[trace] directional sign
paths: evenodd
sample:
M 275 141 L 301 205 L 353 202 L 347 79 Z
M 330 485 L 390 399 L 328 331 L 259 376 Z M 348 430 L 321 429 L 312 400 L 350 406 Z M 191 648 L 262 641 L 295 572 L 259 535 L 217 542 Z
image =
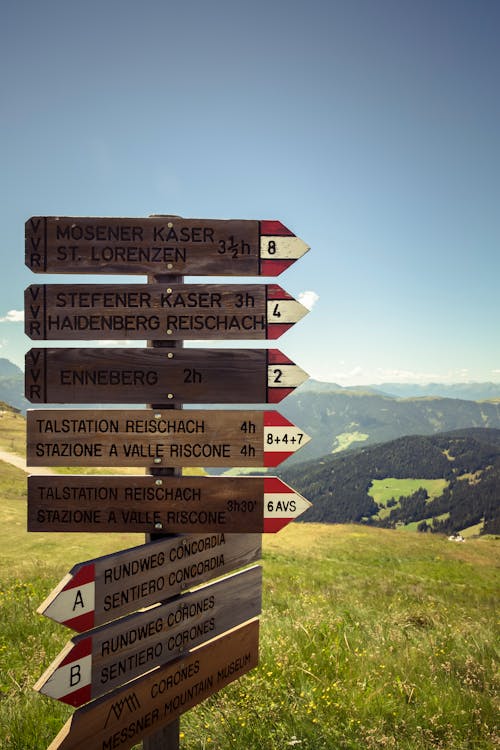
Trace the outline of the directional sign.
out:
M 182 349 L 171 351 L 159 348 L 36 348 L 27 352 L 25 362 L 25 395 L 32 403 L 164 403 L 171 399 L 191 403 L 278 403 L 310 376 L 277 349 Z
M 258 636 L 259 622 L 254 620 L 196 649 L 172 663 L 149 672 L 146 676 L 137 678 L 121 688 L 76 710 L 47 750 L 88 750 L 92 748 L 127 750 L 138 743 L 142 738 L 157 731 L 174 720 L 178 716 L 193 707 L 258 665 Z
M 278 221 L 188 219 L 177 217 L 122 218 L 94 217 L 32 217 L 26 223 L 25 246 L 27 266 L 36 273 L 119 274 L 148 274 L 256 276 L 277 276 L 308 251 L 309 246 Z
M 219 477 L 197 476 L 168 477 L 117 475 L 84 475 L 38 476 L 33 475 L 28 478 L 28 531 L 59 532 L 106 532 L 179 533 L 241 532 L 250 533 L 275 533 L 308 509 L 312 504 L 277 477 Z
M 308 313 L 308 309 L 277 285 L 210 285 L 184 284 L 71 285 L 32 285 L 25 290 L 25 334 L 35 340 L 84 340 L 121 339 L 134 340 L 153 339 L 157 340 L 254 339 L 276 339 Z
M 259 560 L 261 555 L 261 536 L 257 534 L 233 534 L 215 533 L 203 535 L 186 535 L 161 539 L 139 546 L 77 564 L 50 594 L 37 611 L 41 614 L 78 632 L 82 632 L 172 597 L 190 588 Z
M 86 410 L 27 410 L 27 466 L 242 466 L 276 466 L 308 442 L 311 438 L 276 411 L 218 410 L 115 410 L 90 409 Z
M 259 615 L 261 611 L 262 571 L 258 565 L 177 597 L 173 600 L 118 620 L 72 639 L 37 682 L 33 689 L 60 701 L 76 707 L 100 696 L 157 666 L 163 665 L 191 649 Z

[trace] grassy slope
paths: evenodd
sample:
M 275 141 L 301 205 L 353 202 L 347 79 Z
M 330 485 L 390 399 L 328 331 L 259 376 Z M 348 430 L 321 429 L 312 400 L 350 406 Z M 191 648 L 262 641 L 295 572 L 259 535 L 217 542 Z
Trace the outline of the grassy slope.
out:
M 447 749 L 452 750 L 493 750 L 499 741 L 496 714 L 495 650 L 498 544 L 485 538 L 456 545 L 437 536 L 397 534 L 393 531 L 356 526 L 295 525 L 264 539 L 264 597 L 260 668 L 183 717 L 181 750 L 277 750 L 292 745 L 304 750 L 350 750 L 388 748 L 399 750 Z M 68 630 L 36 615 L 36 608 L 74 563 L 142 542 L 141 535 L 31 534 L 25 533 L 25 473 L 6 465 L 0 465 L 0 698 L 0 736 L 4 750 L 41 750 L 49 744 L 72 709 L 34 693 L 31 687 L 72 634 Z M 22 445 L 24 422 L 21 417 L 14 436 L 4 434 L 2 446 L 12 451 Z
M 264 540 L 264 601 L 260 668 L 182 718 L 183 750 L 207 748 L 272 750 L 295 743 L 303 750 L 333 750 L 337 748 L 460 749 L 495 747 L 494 732 L 495 597 L 498 583 L 493 566 L 499 555 L 495 541 L 479 540 L 456 546 L 439 537 L 404 535 L 368 527 L 295 524 Z M 24 530 L 23 472 L 6 469 L 0 489 L 2 517 L 0 664 L 0 724 L 6 727 L 3 747 L 10 750 L 40 750 L 48 745 L 72 710 L 50 699 L 34 694 L 30 688 L 68 639 L 70 632 L 36 615 L 35 610 L 63 574 L 76 562 L 138 542 L 138 536 L 67 534 L 27 534 Z

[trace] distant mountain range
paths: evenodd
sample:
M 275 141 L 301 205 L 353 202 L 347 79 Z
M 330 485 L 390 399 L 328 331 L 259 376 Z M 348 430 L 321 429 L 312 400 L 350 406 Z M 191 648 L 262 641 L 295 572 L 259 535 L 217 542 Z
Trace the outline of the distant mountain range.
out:
M 310 443 L 288 460 L 286 465 L 355 447 L 383 442 L 407 435 L 423 435 L 470 427 L 480 427 L 500 429 L 500 401 L 468 401 L 459 399 L 428 396 L 416 398 L 398 398 L 364 388 L 343 388 L 334 384 L 319 383 L 312 381 L 301 386 L 279 405 L 280 412 L 298 425 L 313 438 Z M 476 393 L 480 390 L 476 385 Z
M 284 468 L 279 475 L 314 504 L 299 520 L 306 522 L 337 523 L 355 522 L 388 527 L 409 526 L 421 531 L 436 531 L 450 534 L 467 530 L 477 533 L 500 534 L 500 429 L 468 429 L 428 436 L 407 436 L 378 445 L 362 448 Z
M 491 400 L 500 400 L 500 383 L 487 382 L 481 383 L 476 382 L 448 384 L 440 383 L 419 384 L 405 383 L 388 383 L 357 386 L 351 386 L 343 387 L 335 383 L 329 383 L 310 379 L 300 387 L 300 391 L 329 392 L 345 392 L 370 393 L 392 397 L 405 398 L 437 397 L 476 401 Z
M 30 405 L 24 397 L 24 375 L 22 370 L 16 365 L 4 358 L 0 358 L 0 400 L 20 410 L 24 413 Z
M 500 428 L 500 384 L 436 385 L 436 392 L 451 393 L 468 392 L 482 398 L 487 394 L 494 400 L 466 400 L 435 395 L 401 398 L 382 392 L 382 388 L 398 389 L 402 392 L 420 392 L 432 390 L 431 386 L 384 384 L 380 386 L 344 388 L 334 383 L 326 383 L 310 380 L 277 405 L 278 410 L 313 438 L 310 443 L 288 460 L 286 465 L 360 446 L 383 442 L 407 435 L 423 435 L 470 427 Z M 0 399 L 25 413 L 31 405 L 24 397 L 24 376 L 22 370 L 7 359 L 0 358 Z

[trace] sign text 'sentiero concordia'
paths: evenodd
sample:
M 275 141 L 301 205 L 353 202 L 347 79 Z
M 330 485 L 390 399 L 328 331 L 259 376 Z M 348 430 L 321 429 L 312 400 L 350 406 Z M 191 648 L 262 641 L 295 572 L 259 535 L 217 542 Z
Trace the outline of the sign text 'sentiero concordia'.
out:
M 190 219 L 176 217 L 121 218 L 87 217 L 32 217 L 26 223 L 25 245 L 26 265 L 35 273 L 150 274 L 256 276 L 277 276 L 306 253 L 309 247 L 279 221 Z
M 161 538 L 143 545 L 76 564 L 38 608 L 39 613 L 78 632 L 83 632 L 170 598 L 190 588 L 259 560 L 261 556 L 261 536 L 257 534 L 234 534 L 215 533 L 211 534 L 192 534 Z
M 309 441 L 310 437 L 276 411 L 220 410 L 27 410 L 27 466 L 142 466 L 146 465 L 167 466 L 222 466 L 277 466 Z

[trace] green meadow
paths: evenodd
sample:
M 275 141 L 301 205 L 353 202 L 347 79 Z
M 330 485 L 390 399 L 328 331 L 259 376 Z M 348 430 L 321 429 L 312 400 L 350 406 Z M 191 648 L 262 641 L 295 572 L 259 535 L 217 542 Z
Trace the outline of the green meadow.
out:
M 272 750 L 293 747 L 302 750 L 408 749 L 443 748 L 462 750 L 498 747 L 498 616 L 495 609 L 498 586 L 499 545 L 494 539 L 477 539 L 458 545 L 434 535 L 409 535 L 368 527 L 296 523 L 264 539 L 264 591 L 259 668 L 181 717 L 181 750 Z M 41 750 L 47 747 L 73 710 L 31 690 L 35 682 L 68 640 L 72 632 L 36 614 L 37 607 L 74 563 L 143 542 L 140 535 L 28 534 L 25 530 L 25 474 L 3 463 L 1 473 L 0 582 L 0 721 L 3 748 L 10 750 Z
M 417 750 L 432 748 L 463 750 L 498 747 L 498 618 L 495 608 L 498 586 L 499 545 L 494 538 L 469 539 L 460 546 L 436 535 L 409 535 L 372 527 L 296 523 L 264 539 L 264 585 L 259 668 L 181 717 L 181 750 L 272 750 L 293 747 L 302 750 L 372 749 Z M 32 686 L 70 638 L 72 632 L 36 614 L 37 607 L 75 563 L 144 542 L 141 534 L 27 534 L 26 529 L 26 474 L 8 464 L 0 464 L 0 736 L 5 750 L 42 750 L 48 746 L 73 710 L 33 691 Z M 443 490 L 426 480 L 386 480 L 372 484 L 371 493 L 380 504 L 424 486 L 431 496 Z M 0 416 L 0 448 L 23 455 L 25 439 L 25 418 L 4 411 Z

